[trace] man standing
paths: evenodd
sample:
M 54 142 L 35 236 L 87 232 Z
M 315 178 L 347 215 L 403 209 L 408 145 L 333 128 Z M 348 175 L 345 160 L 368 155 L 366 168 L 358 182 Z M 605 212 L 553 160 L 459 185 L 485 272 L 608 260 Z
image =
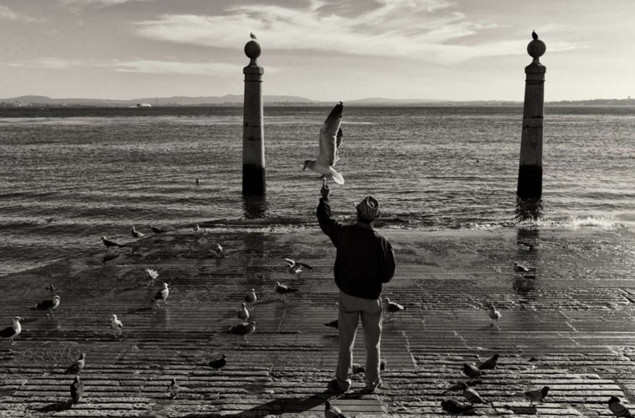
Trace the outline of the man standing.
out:
M 379 204 L 371 195 L 363 199 L 357 206 L 357 223 L 350 225 L 342 225 L 331 218 L 331 210 L 328 202 L 329 188 L 325 182 L 321 190 L 321 197 L 317 210 L 317 216 L 321 229 L 331 240 L 337 250 L 334 271 L 335 281 L 340 291 L 338 325 L 340 347 L 336 378 L 329 382 L 328 389 L 333 392 L 342 393 L 349 390 L 352 382 L 348 377 L 352 362 L 352 354 L 358 322 L 360 317 L 363 325 L 367 355 L 365 372 L 367 392 L 373 392 L 381 385 L 380 370 L 380 345 L 382 325 L 382 305 L 380 296 L 383 283 L 389 282 L 394 275 L 395 265 L 393 251 L 389 242 L 372 229 L 371 223 L 379 216 Z

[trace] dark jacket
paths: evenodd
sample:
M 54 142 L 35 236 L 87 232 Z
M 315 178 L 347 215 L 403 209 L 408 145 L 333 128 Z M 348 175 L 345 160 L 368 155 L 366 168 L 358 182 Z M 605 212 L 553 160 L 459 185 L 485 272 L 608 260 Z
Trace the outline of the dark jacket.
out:
M 339 289 L 349 295 L 369 299 L 378 299 L 382 290 L 382 284 L 390 281 L 394 275 L 395 265 L 393 250 L 389 242 L 375 231 L 370 225 L 362 222 L 344 226 L 331 218 L 331 212 L 328 200 L 321 198 L 317 210 L 317 216 L 321 229 L 330 238 L 337 250 L 334 272 L 335 281 Z

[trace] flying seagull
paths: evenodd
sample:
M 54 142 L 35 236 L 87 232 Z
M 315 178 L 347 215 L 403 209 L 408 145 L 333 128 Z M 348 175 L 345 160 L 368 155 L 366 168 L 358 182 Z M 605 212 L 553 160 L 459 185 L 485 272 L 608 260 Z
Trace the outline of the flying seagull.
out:
M 155 226 L 151 226 L 151 229 L 153 233 L 155 233 L 159 234 L 164 232 L 167 231 L 163 228 Z
M 157 270 L 151 268 L 147 268 L 144 270 L 149 280 L 148 286 L 155 280 L 159 277 L 159 274 Z
M 250 316 L 250 313 L 247 307 L 246 301 L 241 303 L 241 308 L 238 312 L 237 314 L 238 318 L 244 321 L 245 321 L 249 320 Z
M 297 288 L 292 288 L 279 282 L 280 281 L 276 281 L 275 291 L 280 294 L 283 295 L 289 293 L 297 292 L 300 290 Z
M 250 38 L 254 40 L 258 39 L 257 38 L 256 35 L 252 32 L 250 32 Z
M 14 343 L 14 339 L 22 333 L 22 328 L 20 322 L 22 318 L 16 315 L 12 320 L 12 326 L 0 330 L 0 337 L 9 339 L 11 345 L 15 344 Z
M 319 154 L 317 160 L 304 160 L 303 171 L 308 168 L 321 174 L 321 179 L 331 179 L 338 184 L 344 184 L 344 179 L 342 175 L 333 168 L 339 159 L 338 155 L 338 151 L 342 141 L 343 134 L 341 129 L 342 117 L 343 103 L 339 102 L 330 112 L 320 131 L 319 140 Z
M 167 303 L 167 299 L 169 295 L 170 291 L 169 293 L 168 283 L 164 282 L 163 283 L 163 287 L 155 294 L 154 299 L 155 304 L 162 300 L 165 305 Z
M 84 390 L 83 383 L 80 379 L 79 375 L 76 375 L 74 379 L 74 380 L 70 386 L 71 399 L 71 403 L 74 404 L 78 403 L 82 396 Z
M 388 297 L 385 297 L 384 300 L 387 306 L 387 311 L 391 313 L 399 312 L 405 310 L 405 307 L 402 305 L 390 300 Z
M 122 333 L 123 328 L 123 324 L 121 320 L 119 319 L 118 318 L 116 314 L 112 314 L 111 319 L 111 327 L 117 337 L 120 337 Z
M 530 406 L 531 406 L 536 402 L 542 402 L 544 399 L 548 394 L 550 388 L 547 386 L 545 386 L 541 389 L 529 391 L 524 392 L 525 398 L 530 401 Z
M 441 405 L 442 409 L 452 415 L 466 414 L 470 414 L 474 413 L 474 406 L 462 403 L 453 399 L 442 400 Z
M 209 361 L 209 366 L 217 370 L 221 369 L 222 368 L 226 365 L 226 358 L 225 354 L 221 354 L 220 356 L 216 358 Z
M 111 240 L 104 236 L 101 237 L 103 244 L 107 247 L 122 247 L 125 245 L 123 245 Z
M 34 310 L 47 311 L 47 316 L 49 315 L 59 307 L 61 300 L 60 295 L 54 295 L 52 299 L 42 301 L 37 304 L 33 307 Z
M 492 356 L 483 362 L 478 366 L 478 369 L 483 370 L 488 370 L 493 369 L 496 367 L 499 356 L 497 353 Z
M 81 371 L 85 366 L 85 353 L 82 352 L 79 358 L 66 369 L 64 373 L 67 374 L 79 374 Z
M 132 237 L 137 238 L 141 238 L 145 236 L 145 234 L 140 232 L 136 230 L 135 226 L 133 225 L 131 229 L 131 233 Z
M 619 398 L 615 396 L 611 396 L 608 401 L 608 406 L 611 411 L 616 417 L 629 418 L 633 418 L 633 416 L 628 408 L 624 406 Z
M 328 399 L 325 402 L 325 407 L 324 414 L 325 418 L 346 418 L 346 417 L 338 407 L 332 405 Z
M 537 269 L 534 267 L 528 267 L 518 262 L 514 262 L 514 270 L 518 272 L 529 272 L 534 271 Z
M 299 262 L 296 261 L 290 258 L 284 258 L 284 260 L 287 264 L 289 273 L 297 275 L 301 273 L 302 272 L 304 268 L 312 269 L 312 266 L 309 265 L 305 263 Z

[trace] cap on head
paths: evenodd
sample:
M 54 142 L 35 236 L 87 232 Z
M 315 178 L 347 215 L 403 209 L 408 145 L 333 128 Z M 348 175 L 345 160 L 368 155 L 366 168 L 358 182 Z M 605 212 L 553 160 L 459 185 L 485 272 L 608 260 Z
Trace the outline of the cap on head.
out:
M 375 198 L 371 196 L 367 196 L 356 206 L 358 218 L 363 221 L 367 222 L 371 222 L 378 217 L 380 213 L 379 208 L 379 203 Z

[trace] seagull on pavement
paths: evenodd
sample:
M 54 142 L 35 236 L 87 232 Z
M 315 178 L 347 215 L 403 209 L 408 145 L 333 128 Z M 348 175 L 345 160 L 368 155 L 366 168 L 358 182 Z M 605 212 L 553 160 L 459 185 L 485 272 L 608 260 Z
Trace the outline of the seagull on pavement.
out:
M 242 302 L 241 305 L 242 305 L 240 310 L 239 310 L 237 314 L 238 318 L 244 320 L 242 321 L 246 321 L 249 320 L 250 316 L 250 313 L 247 307 L 247 306 L 246 302 Z
M 255 332 L 256 326 L 256 320 L 251 320 L 248 322 L 244 322 L 229 327 L 228 330 L 229 333 L 237 335 L 247 335 Z
M 472 379 L 480 377 L 482 373 L 479 369 L 472 365 L 464 362 L 463 367 L 463 373 L 468 377 Z
M 131 229 L 131 233 L 132 237 L 137 238 L 141 238 L 145 236 L 145 234 L 140 232 L 136 230 L 135 226 L 133 225 Z
M 123 247 L 124 245 L 118 243 L 105 237 L 106 236 L 102 236 L 101 238 L 103 243 L 106 247 Z
M 502 316 L 502 314 L 498 311 L 493 303 L 489 303 L 488 315 L 491 320 L 492 320 L 491 325 L 492 326 L 496 326 L 494 327 L 498 328 L 498 322 L 499 320 Z
M 155 304 L 159 302 L 159 301 L 163 301 L 164 305 L 167 304 L 167 300 L 170 292 L 168 287 L 168 283 L 164 282 L 163 283 L 163 287 L 155 294 L 154 299 Z
M 64 373 L 67 374 L 79 374 L 81 371 L 85 366 L 85 353 L 82 352 L 79 358 L 66 369 Z
M 47 311 L 47 316 L 52 314 L 59 306 L 62 298 L 58 295 L 54 295 L 52 299 L 42 301 L 37 304 L 33 307 L 34 310 Z
M 253 305 L 257 301 L 257 297 L 255 291 L 256 290 L 252 288 L 247 294 L 244 299 L 247 304 Z
M 23 319 L 19 316 L 15 316 L 12 320 L 12 326 L 0 330 L 0 337 L 9 339 L 11 345 L 15 344 L 14 343 L 14 339 L 21 334 L 22 328 L 20 322 Z
M 117 337 L 120 337 L 122 333 L 123 328 L 123 324 L 121 320 L 119 319 L 118 318 L 116 314 L 112 314 L 111 317 L 111 327 Z
M 487 403 L 485 401 L 474 389 L 467 387 L 463 392 L 463 396 L 472 404 L 483 404 Z
M 330 322 L 324 324 L 325 326 L 333 328 L 338 329 L 338 321 L 337 319 Z
M 474 406 L 462 403 L 453 399 L 442 400 L 441 405 L 442 409 L 452 415 L 466 414 L 470 414 L 474 413 Z
M 83 383 L 80 379 L 79 375 L 76 375 L 74 379 L 74 380 L 70 386 L 71 402 L 73 404 L 75 404 L 79 402 L 83 394 L 84 388 Z
M 524 395 L 526 399 L 530 401 L 530 406 L 531 406 L 536 402 L 542 402 L 544 399 L 548 394 L 550 388 L 547 386 L 545 386 L 541 389 L 528 391 L 524 392 Z
M 391 313 L 399 312 L 405 310 L 405 307 L 402 305 L 392 301 L 387 297 L 385 297 L 384 300 L 387 306 L 387 311 Z
M 222 368 L 226 365 L 226 358 L 225 354 L 221 354 L 220 356 L 216 358 L 209 361 L 209 366 L 217 370 L 221 369 Z
M 628 408 L 624 406 L 619 398 L 615 396 L 611 396 L 608 401 L 608 406 L 610 410 L 616 417 L 629 418 L 633 418 L 633 416 Z
M 287 264 L 289 273 L 296 275 L 298 275 L 302 272 L 304 268 L 312 269 L 312 266 L 309 265 L 305 263 L 300 262 L 296 262 L 296 261 L 290 258 L 284 258 L 284 260 Z
M 325 407 L 324 414 L 325 418 L 346 418 L 346 417 L 338 407 L 332 405 L 328 399 L 325 402 Z
M 343 103 L 340 101 L 330 112 L 320 131 L 319 140 L 319 155 L 317 160 L 304 160 L 303 171 L 308 168 L 321 174 L 323 179 L 331 179 L 338 184 L 344 184 L 344 179 L 342 175 L 333 168 L 339 159 L 338 155 L 338 151 L 342 142 L 343 135 L 341 130 Z
M 478 369 L 483 370 L 488 370 L 493 369 L 496 367 L 499 356 L 497 353 L 492 356 L 483 362 L 478 366 Z

